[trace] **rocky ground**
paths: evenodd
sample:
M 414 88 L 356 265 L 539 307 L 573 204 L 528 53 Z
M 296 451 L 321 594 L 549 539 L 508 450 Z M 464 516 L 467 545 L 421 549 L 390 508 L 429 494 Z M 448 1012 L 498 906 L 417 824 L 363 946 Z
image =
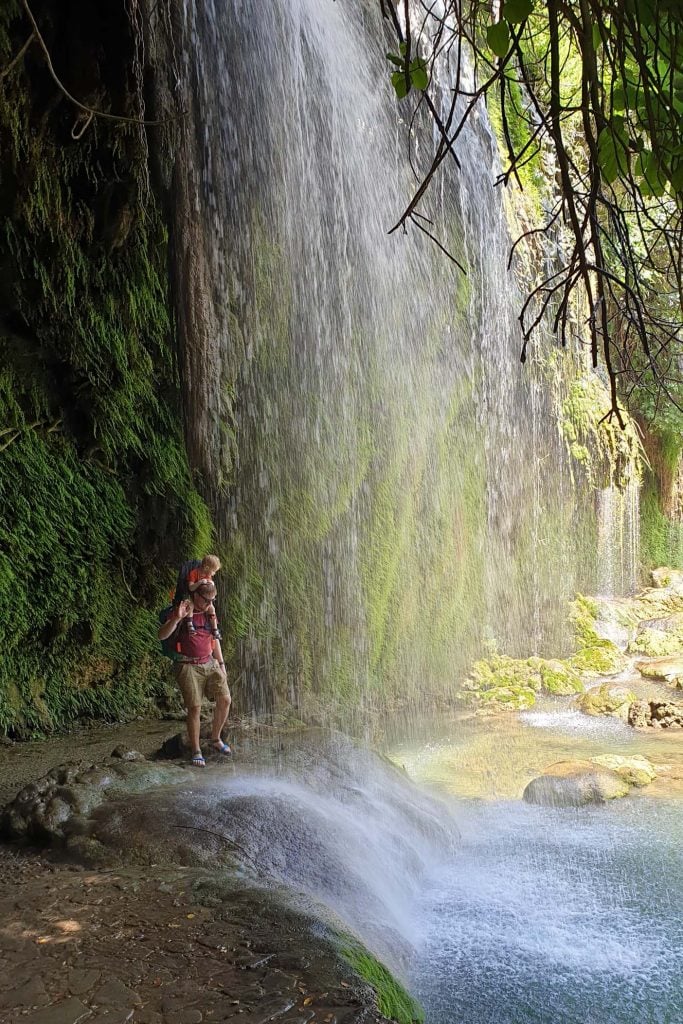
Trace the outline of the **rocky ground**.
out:
M 284 908 L 266 893 L 217 891 L 211 867 L 149 866 L 90 870 L 31 849 L 0 843 L 0 1024 L 77 1024 L 82 1021 L 115 1024 L 199 1024 L 228 1021 L 255 1024 L 276 1020 L 282 1024 L 371 1024 L 386 1021 L 378 1011 L 375 993 L 318 934 L 314 939 L 308 919 Z M 65 760 L 98 761 L 115 746 L 134 744 L 146 754 L 159 747 L 164 736 L 178 729 L 177 723 L 154 722 L 90 731 L 48 742 L 1 748 L 2 797 L 9 799 L 23 786 Z M 230 739 L 246 749 L 258 742 L 249 731 L 236 730 Z
M 259 903 L 254 896 L 244 896 L 229 906 L 198 893 L 201 876 L 180 869 L 152 872 L 89 871 L 0 846 L 0 938 L 0 1021 L 4 1024 L 74 1024 L 82 1021 L 112 1024 L 199 1024 L 228 1021 L 255 1024 L 276 1020 L 283 1024 L 347 1024 L 385 1020 L 374 1008 L 372 992 L 349 970 L 345 971 L 296 919 L 274 918 L 267 899 Z

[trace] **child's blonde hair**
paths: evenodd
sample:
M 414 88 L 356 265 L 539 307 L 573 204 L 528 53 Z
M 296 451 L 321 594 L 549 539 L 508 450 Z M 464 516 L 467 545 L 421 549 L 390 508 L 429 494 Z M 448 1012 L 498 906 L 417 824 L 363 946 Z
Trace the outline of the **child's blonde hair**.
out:
M 219 571 L 221 567 L 220 559 L 216 555 L 208 554 L 203 557 L 201 564 L 200 569 L 207 572 L 209 574 L 213 574 Z

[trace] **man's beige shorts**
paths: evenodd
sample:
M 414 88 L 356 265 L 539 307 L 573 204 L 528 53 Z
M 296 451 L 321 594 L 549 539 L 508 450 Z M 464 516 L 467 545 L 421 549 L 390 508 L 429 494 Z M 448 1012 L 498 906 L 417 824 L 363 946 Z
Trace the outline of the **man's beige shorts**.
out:
M 183 699 L 186 708 L 196 707 L 201 705 L 203 698 L 213 701 L 222 696 L 230 699 L 230 693 L 225 676 L 218 667 L 214 660 L 202 665 L 177 663 L 176 668 L 176 675 Z

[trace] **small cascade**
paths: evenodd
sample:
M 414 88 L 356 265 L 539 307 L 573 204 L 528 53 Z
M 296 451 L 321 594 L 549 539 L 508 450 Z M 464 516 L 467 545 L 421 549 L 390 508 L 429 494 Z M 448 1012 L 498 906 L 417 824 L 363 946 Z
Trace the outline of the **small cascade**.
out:
M 636 482 L 631 479 L 623 490 L 613 484 L 597 491 L 597 540 L 598 592 L 601 596 L 612 597 L 632 592 L 637 587 L 637 574 L 639 535 L 639 488 Z

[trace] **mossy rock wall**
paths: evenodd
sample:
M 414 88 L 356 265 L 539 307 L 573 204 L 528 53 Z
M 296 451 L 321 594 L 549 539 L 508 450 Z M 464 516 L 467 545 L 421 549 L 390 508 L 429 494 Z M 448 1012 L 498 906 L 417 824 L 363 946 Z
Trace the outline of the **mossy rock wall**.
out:
M 0 730 L 19 735 L 66 725 L 79 716 L 124 717 L 146 710 L 150 696 L 164 688 L 168 668 L 158 653 L 156 616 L 171 582 L 171 566 L 185 553 L 206 548 L 212 532 L 208 512 L 194 487 L 185 454 L 179 408 L 179 384 L 169 317 L 166 232 L 150 174 L 147 136 L 141 126 L 95 118 L 91 123 L 67 100 L 48 73 L 43 53 L 35 42 L 0 83 L 0 561 L 0 599 L 6 612 L 0 619 Z M 75 0 L 60 4 L 38 0 L 31 7 L 64 86 L 90 106 L 134 118 L 142 117 L 140 46 L 124 4 L 111 0 L 94 5 Z M 6 68 L 30 35 L 30 27 L 21 4 L 8 0 L 0 12 L 0 67 Z

